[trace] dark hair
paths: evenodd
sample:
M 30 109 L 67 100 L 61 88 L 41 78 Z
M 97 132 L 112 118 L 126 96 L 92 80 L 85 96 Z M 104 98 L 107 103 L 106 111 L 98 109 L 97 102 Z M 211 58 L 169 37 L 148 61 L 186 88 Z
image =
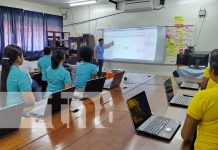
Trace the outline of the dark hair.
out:
M 79 50 L 79 55 L 82 59 L 83 61 L 87 62 L 91 62 L 92 60 L 93 55 L 93 51 L 90 47 L 86 46 L 82 46 Z
M 21 48 L 19 46 L 13 45 L 9 45 L 6 47 L 5 48 L 3 53 L 2 64 L 1 81 L 1 92 L 7 92 L 7 79 L 9 72 L 10 68 L 15 62 L 18 57 L 18 56 L 22 56 L 23 53 Z
M 51 51 L 51 49 L 47 47 L 46 47 L 43 49 L 44 55 L 50 55 Z
M 214 70 L 214 74 L 217 75 L 218 75 L 218 49 L 214 49 L 211 53 L 210 58 L 210 66 L 211 70 Z
M 52 66 L 51 64 L 52 69 L 56 69 L 60 64 L 61 61 L 64 60 L 65 56 L 65 52 L 63 50 L 60 50 L 53 52 L 51 59 Z
M 101 42 L 105 39 L 101 38 L 97 41 Z

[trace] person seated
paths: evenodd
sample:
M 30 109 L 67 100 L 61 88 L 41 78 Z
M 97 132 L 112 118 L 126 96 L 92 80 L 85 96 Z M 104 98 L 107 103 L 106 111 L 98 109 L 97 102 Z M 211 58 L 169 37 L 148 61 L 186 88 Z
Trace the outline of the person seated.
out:
M 217 114 L 218 106 L 218 83 L 218 50 L 213 50 L 210 57 L 210 64 L 209 71 L 211 79 L 217 84 L 214 87 L 204 90 L 197 92 L 195 96 L 193 98 L 190 103 L 187 111 L 187 115 L 185 121 L 181 134 L 184 140 L 187 141 L 192 140 L 194 134 L 197 130 L 197 134 L 195 142 L 194 147 L 195 150 L 201 150 L 218 149 L 218 112 Z
M 23 53 L 22 49 L 18 46 L 14 45 L 8 45 L 4 50 L 3 54 L 2 63 L 1 82 L 1 95 L 2 93 L 5 98 L 4 100 L 6 100 L 4 104 L 8 106 L 20 103 L 24 103 L 26 107 L 29 107 L 35 104 L 35 100 L 33 94 L 31 90 L 31 83 L 29 78 L 27 74 L 19 69 L 19 66 L 22 65 L 23 61 Z
M 44 47 L 43 53 L 44 51 L 44 56 L 38 60 L 38 72 L 41 73 L 42 73 L 42 78 L 41 76 L 42 84 L 42 92 L 45 92 L 47 87 L 46 74 L 46 70 L 49 69 L 47 68 L 51 66 L 51 57 L 52 53 L 51 49 L 46 47 L 45 49 Z
M 76 72 L 76 77 L 75 86 L 77 89 L 81 89 L 85 87 L 88 80 L 95 79 L 97 75 L 97 66 L 91 63 L 93 58 L 93 51 L 90 47 L 84 46 L 79 49 L 79 56 L 81 57 L 82 61 L 82 62 L 78 67 L 77 65 Z
M 67 89 L 72 87 L 72 83 L 69 71 L 67 71 L 63 66 L 64 61 L 65 63 L 65 55 L 64 51 L 60 50 L 58 51 L 53 53 L 51 59 L 51 66 L 49 67 L 48 68 L 46 72 L 46 79 L 48 83 L 48 87 L 47 91 L 53 93 L 60 91 L 64 89 Z
M 27 73 L 28 76 L 31 83 L 32 90 L 36 101 L 38 101 L 42 100 L 41 89 L 37 82 L 33 79 L 32 79 L 34 76 L 34 69 L 29 61 L 25 60 L 23 60 L 23 64 L 19 66 L 19 70 L 20 68 L 23 72 Z
M 214 87 L 216 85 L 216 81 L 215 83 L 211 78 L 209 71 L 209 67 L 206 67 L 205 72 L 204 70 L 203 78 L 201 84 L 201 90 L 202 90 Z M 215 48 L 214 52 L 216 50 Z

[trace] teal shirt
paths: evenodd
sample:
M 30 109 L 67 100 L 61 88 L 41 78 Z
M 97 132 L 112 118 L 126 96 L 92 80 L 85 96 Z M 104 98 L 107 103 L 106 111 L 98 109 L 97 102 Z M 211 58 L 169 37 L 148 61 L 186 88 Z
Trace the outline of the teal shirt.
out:
M 51 64 L 51 56 L 49 55 L 44 55 L 43 57 L 38 60 L 38 66 L 41 70 L 42 74 L 42 80 L 45 81 L 46 81 L 46 72 L 49 66 L 50 68 Z
M 23 92 L 27 92 L 27 91 L 31 90 L 31 83 L 29 78 L 28 75 L 15 66 L 12 66 L 10 69 L 9 74 L 7 78 L 7 100 L 6 102 L 7 106 L 20 103 L 23 103 L 23 98 L 21 93 Z
M 68 71 L 61 65 L 59 65 L 59 67 L 55 69 L 53 69 L 50 67 L 48 68 L 46 72 L 46 76 L 48 84 L 48 92 L 52 92 L 52 93 L 63 90 L 65 86 L 65 84 L 72 83 L 69 71 Z
M 85 86 L 87 81 L 92 79 L 92 75 L 97 73 L 97 66 L 93 64 L 85 62 L 81 64 L 76 68 L 76 79 L 75 86 L 77 89 L 80 88 L 84 88 Z

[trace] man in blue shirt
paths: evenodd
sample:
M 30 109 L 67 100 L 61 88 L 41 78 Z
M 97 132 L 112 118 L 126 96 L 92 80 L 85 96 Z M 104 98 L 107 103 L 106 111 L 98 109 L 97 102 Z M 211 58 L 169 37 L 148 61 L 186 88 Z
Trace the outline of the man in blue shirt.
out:
M 99 76 L 97 77 L 101 77 L 102 73 L 102 69 L 104 61 L 104 49 L 105 49 L 109 48 L 114 45 L 113 40 L 112 42 L 108 44 L 104 44 L 104 40 L 105 39 L 101 38 L 97 41 L 99 41 L 99 43 L 95 48 L 94 53 L 95 51 L 94 55 L 99 67 L 99 70 L 97 75 Z

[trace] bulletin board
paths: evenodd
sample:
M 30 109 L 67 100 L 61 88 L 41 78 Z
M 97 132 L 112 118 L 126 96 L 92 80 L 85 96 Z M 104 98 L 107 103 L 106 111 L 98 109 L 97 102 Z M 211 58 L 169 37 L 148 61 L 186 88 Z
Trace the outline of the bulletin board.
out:
M 166 29 L 166 41 L 165 58 L 165 64 L 176 64 L 176 57 L 179 52 L 179 51 L 183 51 L 186 47 L 186 44 L 190 45 L 193 43 L 194 35 L 194 25 L 186 25 L 184 26 L 179 27 L 173 26 L 167 26 Z

